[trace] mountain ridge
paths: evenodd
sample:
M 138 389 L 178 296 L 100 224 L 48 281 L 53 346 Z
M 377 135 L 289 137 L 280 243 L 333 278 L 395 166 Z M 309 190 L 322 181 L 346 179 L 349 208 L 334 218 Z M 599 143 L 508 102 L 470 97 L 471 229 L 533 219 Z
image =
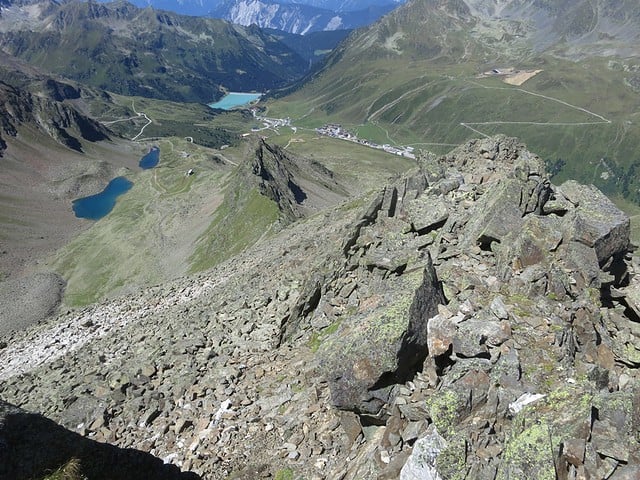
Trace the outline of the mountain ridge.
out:
M 227 0 L 217 4 L 215 9 L 211 11 L 211 16 L 224 19 L 233 23 L 247 26 L 256 24 L 262 28 L 267 28 L 280 30 L 290 33 L 305 35 L 312 32 L 341 30 L 358 28 L 370 24 L 397 6 L 393 4 L 368 7 L 362 10 L 337 12 L 295 3 L 270 2 L 262 0 Z
M 272 104 L 274 115 L 299 118 L 304 126 L 316 128 L 327 122 L 341 123 L 358 135 L 380 144 L 391 143 L 429 149 L 438 154 L 479 135 L 502 134 L 519 137 L 551 162 L 563 166 L 555 172 L 562 179 L 574 178 L 595 184 L 610 195 L 637 203 L 634 152 L 640 140 L 634 113 L 640 101 L 635 84 L 640 58 L 636 40 L 640 27 L 637 5 L 621 2 L 608 7 L 605 3 L 563 2 L 502 2 L 415 0 L 398 8 L 373 25 L 355 32 L 331 54 L 323 65 L 287 92 L 295 92 Z M 578 7 L 597 13 L 597 23 L 581 22 Z M 601 160 L 608 164 L 608 173 L 598 171 Z M 578 34 L 571 33 L 573 23 L 582 25 Z
M 293 51 L 259 29 L 234 26 L 220 20 L 181 16 L 168 12 L 155 12 L 150 9 L 140 9 L 127 2 L 116 2 L 108 4 L 75 2 L 71 1 L 60 4 L 34 2 L 29 9 L 14 6 L 4 10 L 0 25 L 0 46 L 9 53 L 44 69 L 116 93 L 154 97 L 178 101 L 195 101 L 207 103 L 223 95 L 224 91 L 262 90 L 285 84 L 303 74 L 308 64 Z

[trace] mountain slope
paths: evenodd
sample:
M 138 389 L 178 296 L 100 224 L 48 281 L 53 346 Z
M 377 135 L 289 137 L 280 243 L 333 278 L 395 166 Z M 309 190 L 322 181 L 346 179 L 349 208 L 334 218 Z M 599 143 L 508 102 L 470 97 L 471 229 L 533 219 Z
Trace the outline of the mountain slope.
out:
M 559 179 L 574 178 L 595 183 L 609 194 L 640 201 L 635 173 L 640 133 L 636 113 L 640 105 L 638 74 L 640 67 L 640 7 L 634 2 L 541 2 L 458 0 L 415 0 L 395 10 L 375 24 L 352 34 L 328 59 L 325 66 L 301 84 L 298 91 L 272 107 L 275 116 L 290 116 L 305 126 L 316 127 L 328 121 L 342 123 L 362 137 L 381 143 L 409 144 L 439 153 L 472 137 L 502 133 L 520 137 L 558 167 L 554 171 Z
M 296 52 L 311 64 L 316 63 L 322 60 L 343 40 L 349 35 L 350 30 L 336 30 L 330 31 L 314 32 L 304 35 L 291 34 L 277 30 L 266 29 L 264 30 L 273 35 Z
M 208 102 L 221 96 L 221 89 L 240 91 L 269 89 L 289 82 L 302 74 L 308 65 L 298 55 L 272 37 L 264 34 L 260 29 L 234 26 L 220 20 L 196 18 L 138 8 L 126 2 L 103 4 L 73 1 L 60 4 L 42 2 L 23 7 L 13 6 L 4 10 L 0 22 L 0 49 L 44 69 L 94 86 L 125 95 L 137 95 L 181 101 Z
M 337 12 L 301 4 L 293 4 L 260 0 L 227 0 L 219 3 L 211 12 L 212 17 L 225 19 L 233 23 L 247 26 L 255 24 L 263 28 L 268 28 L 280 30 L 291 33 L 304 35 L 313 32 L 352 29 L 367 25 L 373 22 L 396 7 L 395 4 L 372 6 L 366 9 L 346 12 Z
M 185 471 L 185 477 L 218 480 L 233 478 L 340 478 L 348 480 L 451 478 L 470 480 L 584 478 L 636 478 L 640 470 L 637 429 L 640 344 L 636 331 L 640 287 L 637 257 L 630 251 L 628 218 L 594 188 L 570 182 L 557 186 L 549 182 L 542 160 L 513 139 L 498 137 L 468 143 L 439 158 L 421 158 L 418 167 L 389 185 L 296 222 L 211 270 L 66 313 L 24 332 L 2 337 L 0 352 L 0 396 L 8 402 L 42 414 L 92 440 L 145 451 Z M 5 463 L 16 478 L 32 478 L 43 457 L 26 454 Z M 16 429 L 2 417 L 6 407 L 0 403 L 0 436 L 16 439 Z M 79 469 L 91 472 L 95 460 L 80 452 Z M 61 462 L 59 449 L 43 449 L 41 455 Z M 263 165 L 272 171 L 270 154 L 263 150 Z
M 388 5 L 400 5 L 403 1 L 387 0 L 299 0 L 291 1 L 285 0 L 277 3 L 283 6 L 292 6 L 311 7 L 318 10 L 330 11 L 338 13 L 343 12 L 351 12 L 367 10 L 375 10 L 381 7 L 386 9 Z M 212 16 L 212 12 L 220 8 L 220 4 L 225 3 L 229 3 L 224 0 L 207 1 L 199 0 L 135 0 L 131 2 L 141 8 L 149 6 L 153 7 L 154 9 L 171 11 L 185 15 L 196 16 Z M 2 0 L 9 2 L 11 0 Z

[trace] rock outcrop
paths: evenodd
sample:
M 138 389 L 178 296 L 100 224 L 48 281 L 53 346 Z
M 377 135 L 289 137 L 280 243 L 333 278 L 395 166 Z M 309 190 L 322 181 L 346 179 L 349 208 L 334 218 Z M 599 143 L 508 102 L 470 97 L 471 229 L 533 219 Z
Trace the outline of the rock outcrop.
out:
M 629 241 L 629 219 L 597 190 L 571 182 L 556 187 L 547 178 L 541 160 L 512 138 L 496 137 L 469 142 L 445 156 L 420 158 L 419 168 L 376 193 L 298 221 L 210 272 L 60 316 L 56 321 L 5 337 L 0 350 L 0 398 L 46 415 L 92 439 L 146 451 L 206 478 L 418 479 L 631 479 L 640 476 L 640 381 L 640 265 Z
M 0 112 L 2 113 L 0 121 L 0 133 L 10 137 L 15 137 L 22 126 L 26 124 L 34 126 L 57 142 L 75 151 L 83 152 L 83 141 L 94 142 L 109 139 L 109 130 L 98 122 L 81 113 L 72 106 L 63 102 L 63 95 L 73 96 L 75 90 L 72 86 L 51 80 L 46 82 L 44 90 L 53 96 L 37 95 L 25 90 L 0 81 Z

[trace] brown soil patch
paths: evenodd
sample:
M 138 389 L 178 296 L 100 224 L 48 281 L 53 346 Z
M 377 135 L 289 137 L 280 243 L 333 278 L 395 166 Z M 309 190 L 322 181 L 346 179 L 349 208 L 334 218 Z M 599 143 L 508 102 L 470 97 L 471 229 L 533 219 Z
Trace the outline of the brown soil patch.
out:
M 503 81 L 508 84 L 519 86 L 525 83 L 525 82 L 539 73 L 543 70 L 534 70 L 532 71 L 519 71 L 515 73 L 509 75 L 504 77 Z

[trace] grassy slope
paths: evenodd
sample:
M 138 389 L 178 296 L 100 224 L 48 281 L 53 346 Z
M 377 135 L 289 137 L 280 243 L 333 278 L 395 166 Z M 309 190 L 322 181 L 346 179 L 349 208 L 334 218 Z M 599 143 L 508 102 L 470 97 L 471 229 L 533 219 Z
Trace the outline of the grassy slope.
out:
M 312 127 L 331 121 L 342 123 L 362 136 L 381 143 L 409 144 L 441 154 L 471 138 L 499 133 L 520 137 L 534 151 L 550 161 L 561 157 L 567 165 L 555 181 L 573 178 L 586 182 L 592 182 L 611 195 L 622 192 L 622 183 L 631 165 L 637 162 L 636 152 L 640 143 L 640 130 L 637 124 L 637 112 L 640 105 L 640 95 L 625 83 L 629 73 L 609 68 L 606 60 L 595 59 L 577 63 L 551 58 L 541 58 L 513 67 L 544 69 L 542 73 L 518 87 L 509 85 L 496 78 L 477 78 L 477 73 L 491 69 L 491 64 L 442 65 L 431 61 L 408 61 L 402 57 L 353 63 L 346 59 L 339 66 L 324 72 L 301 90 L 284 99 L 273 102 L 268 113 L 274 116 L 292 116 L 294 124 Z M 536 122 L 518 124 L 470 125 L 476 132 L 461 125 L 481 122 Z M 631 177 L 627 196 L 632 199 L 640 184 Z M 609 171 L 608 179 L 602 178 L 603 157 Z M 596 116 L 579 109 L 591 110 Z
M 220 188 L 230 167 L 215 161 L 213 152 L 180 139 L 160 140 L 161 160 L 158 168 L 132 173 L 129 177 L 134 183 L 134 187 L 118 201 L 113 211 L 60 250 L 52 261 L 52 268 L 60 272 L 67 281 L 66 302 L 73 305 L 88 304 L 125 285 L 157 283 L 169 277 L 183 273 L 186 269 L 186 259 L 191 251 L 191 245 L 207 226 L 211 215 L 221 200 Z M 191 167 L 197 172 L 192 176 L 184 175 Z
M 216 212 L 212 222 L 199 240 L 193 254 L 189 259 L 191 264 L 190 271 L 195 273 L 212 267 L 233 255 L 238 253 L 256 242 L 264 235 L 268 235 L 280 216 L 277 204 L 271 200 L 261 195 L 257 189 L 243 191 L 235 189 L 227 195 L 224 202 Z
M 103 122 L 110 128 L 126 138 L 135 138 L 148 121 L 144 116 L 135 114 L 144 112 L 153 122 L 144 128 L 144 133 L 137 139 L 146 138 L 171 137 L 190 137 L 194 143 L 209 147 L 216 148 L 226 144 L 233 144 L 238 142 L 237 132 L 246 127 L 246 119 L 241 119 L 236 123 L 222 122 L 215 120 L 220 114 L 203 104 L 172 102 L 142 97 L 132 97 L 110 94 L 111 102 L 106 102 L 99 98 L 92 99 L 90 108 L 91 114 Z

